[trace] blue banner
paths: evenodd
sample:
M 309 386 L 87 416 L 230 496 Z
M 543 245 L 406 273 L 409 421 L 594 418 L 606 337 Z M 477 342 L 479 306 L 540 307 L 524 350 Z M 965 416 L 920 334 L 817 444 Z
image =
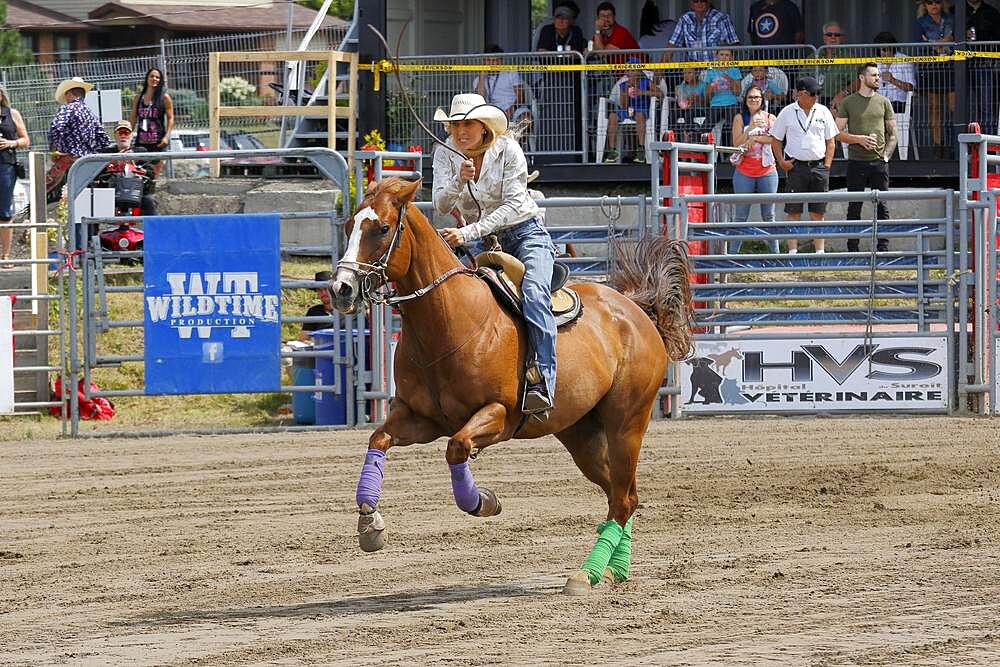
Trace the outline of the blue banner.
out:
M 145 394 L 176 394 L 268 392 L 280 390 L 280 262 L 279 217 L 276 213 L 251 215 L 147 216 L 144 226 L 144 272 Z

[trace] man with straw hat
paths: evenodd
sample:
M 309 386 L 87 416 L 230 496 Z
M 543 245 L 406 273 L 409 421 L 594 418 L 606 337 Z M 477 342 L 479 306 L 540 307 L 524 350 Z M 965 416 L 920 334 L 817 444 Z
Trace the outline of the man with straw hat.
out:
M 47 175 L 46 186 L 48 192 L 61 186 L 66 172 L 76 158 L 102 151 L 113 143 L 98 118 L 85 103 L 84 98 L 93 85 L 78 77 L 63 80 L 58 86 L 54 98 L 62 104 L 51 124 L 49 135 L 50 148 L 55 154 L 52 167 Z
M 446 123 L 450 138 L 434 154 L 433 204 L 439 213 L 455 215 L 460 227 L 441 229 L 441 236 L 453 247 L 496 233 L 504 250 L 525 264 L 525 274 L 522 282 L 523 308 L 531 349 L 526 360 L 526 388 L 522 407 L 523 413 L 541 416 L 552 410 L 556 384 L 556 330 L 549 290 L 553 269 L 555 249 L 549 234 L 541 222 L 538 207 L 528 191 L 527 163 L 516 136 L 509 130 L 507 114 L 477 94 L 456 94 L 452 100 L 450 110 L 437 109 L 433 120 Z

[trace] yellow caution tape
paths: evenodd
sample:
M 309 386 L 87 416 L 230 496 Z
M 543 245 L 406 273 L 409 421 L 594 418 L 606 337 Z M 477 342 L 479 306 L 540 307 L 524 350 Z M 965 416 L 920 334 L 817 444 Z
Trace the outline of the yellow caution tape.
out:
M 867 62 L 888 63 L 938 63 L 962 61 L 975 58 L 985 58 L 1000 59 L 1000 52 L 992 52 L 957 50 L 950 54 L 919 56 L 904 56 L 882 57 L 869 56 L 822 58 L 801 58 L 713 61 L 622 63 L 608 62 L 604 63 L 542 64 L 523 63 L 519 64 L 482 64 L 476 63 L 454 64 L 437 63 L 419 64 L 401 64 L 397 70 L 404 72 L 499 72 L 505 71 L 528 72 L 616 71 L 643 70 L 670 70 L 692 68 L 708 68 L 751 67 L 826 66 L 848 64 L 860 65 Z M 375 90 L 379 89 L 380 74 L 395 71 L 397 67 L 388 59 L 368 64 L 359 64 L 359 69 L 372 71 L 375 78 Z
M 1000 59 L 1000 51 L 989 52 L 979 51 L 960 51 L 956 50 L 955 55 L 962 54 L 967 59 L 977 58 L 994 59 Z

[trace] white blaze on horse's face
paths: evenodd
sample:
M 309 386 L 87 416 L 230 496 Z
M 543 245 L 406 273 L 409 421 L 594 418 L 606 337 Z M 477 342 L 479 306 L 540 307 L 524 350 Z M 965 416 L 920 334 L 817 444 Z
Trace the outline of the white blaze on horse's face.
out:
M 352 312 L 359 289 L 357 273 L 340 265 L 345 264 L 350 267 L 357 264 L 363 232 L 363 223 L 367 220 L 380 221 L 379 217 L 371 207 L 365 207 L 355 214 L 353 227 L 346 250 L 340 261 L 338 269 L 333 283 L 332 290 L 336 300 L 336 307 L 343 312 Z

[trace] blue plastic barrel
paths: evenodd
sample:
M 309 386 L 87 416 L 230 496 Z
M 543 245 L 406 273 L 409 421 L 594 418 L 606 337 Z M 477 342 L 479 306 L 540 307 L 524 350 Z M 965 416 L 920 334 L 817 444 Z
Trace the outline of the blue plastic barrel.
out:
M 315 362 L 315 374 L 316 384 L 331 386 L 335 384 L 334 376 L 335 368 L 340 378 L 341 393 L 316 391 L 313 395 L 315 403 L 315 425 L 347 425 L 347 401 L 355 399 L 349 391 L 346 366 L 342 365 L 335 365 L 333 359 L 328 357 L 316 357 Z M 311 332 L 315 351 L 331 351 L 336 345 L 342 358 L 347 356 L 347 342 L 356 338 L 357 330 L 352 330 L 350 337 L 346 331 L 332 329 L 322 329 Z M 370 343 L 370 331 L 365 328 L 364 333 L 367 348 Z M 357 360 L 362 350 L 355 348 L 353 357 Z
M 302 425 L 310 425 L 315 423 L 315 405 L 312 393 L 306 392 L 292 392 L 292 400 L 293 416 L 296 423 Z M 292 366 L 292 384 L 297 385 L 313 385 L 315 378 L 315 370 L 310 366 Z

